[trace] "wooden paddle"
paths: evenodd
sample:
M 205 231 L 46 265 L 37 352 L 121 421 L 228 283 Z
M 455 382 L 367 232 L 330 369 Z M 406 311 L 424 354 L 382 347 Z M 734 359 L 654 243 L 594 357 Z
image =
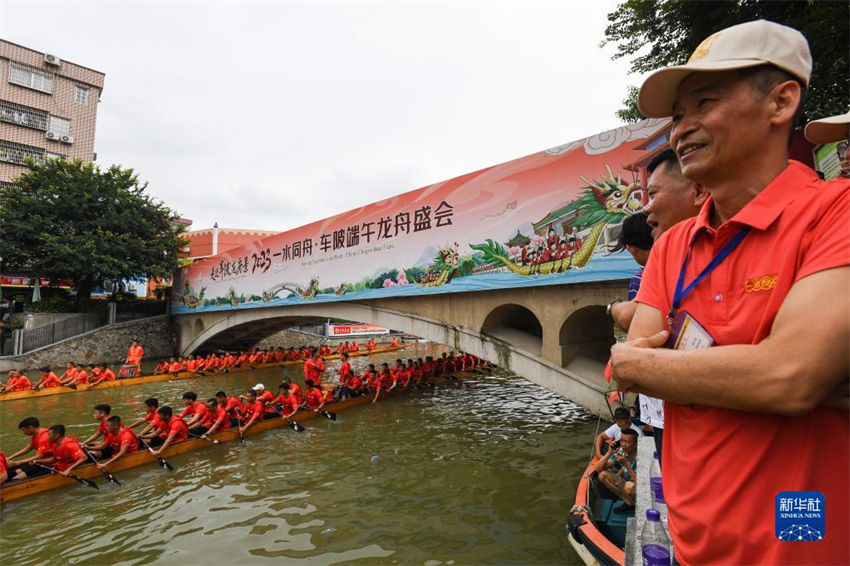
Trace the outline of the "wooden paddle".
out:
M 122 484 L 117 480 L 112 473 L 103 468 L 99 468 L 101 472 L 107 480 L 109 482 L 120 486 Z M 99 464 L 97 460 L 91 452 L 84 446 L 82 446 L 82 449 L 92 462 L 96 465 Z
M 82 484 L 95 489 L 99 489 L 98 485 L 94 482 L 90 480 L 71 474 L 66 476 Z M 44 465 L 37 462 L 32 462 L 32 464 L 47 470 L 53 474 L 60 474 L 56 468 Z
M 143 438 L 139 437 L 139 440 L 147 449 L 157 460 L 161 466 L 169 471 L 174 471 L 173 466 L 169 464 L 166 460 L 159 455 L 155 453 L 153 449 L 150 446 Z
M 222 442 L 217 439 L 211 438 L 207 436 L 192 434 L 190 431 L 189 435 L 190 437 L 203 439 L 209 442 L 214 445 L 220 444 Z

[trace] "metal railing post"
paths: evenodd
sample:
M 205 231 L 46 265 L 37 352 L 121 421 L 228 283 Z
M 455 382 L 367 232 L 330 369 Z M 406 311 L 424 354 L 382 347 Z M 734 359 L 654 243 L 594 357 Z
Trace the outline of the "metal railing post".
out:
M 23 329 L 16 329 L 12 331 L 12 355 L 18 356 L 22 354 L 23 344 Z

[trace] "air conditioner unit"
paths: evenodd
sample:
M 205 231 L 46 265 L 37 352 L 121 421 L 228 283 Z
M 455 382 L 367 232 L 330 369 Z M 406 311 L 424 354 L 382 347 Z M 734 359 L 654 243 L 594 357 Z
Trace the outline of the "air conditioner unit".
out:
M 51 131 L 47 131 L 46 134 L 46 138 L 49 139 L 53 140 L 57 140 L 60 138 L 59 134 L 55 133 Z
M 57 67 L 61 65 L 61 60 L 57 57 L 55 55 L 49 54 L 45 54 L 44 57 L 44 62 L 50 65 L 57 66 Z
M 61 137 L 61 140 L 62 142 L 70 144 L 74 142 L 74 138 L 71 136 L 65 135 Z

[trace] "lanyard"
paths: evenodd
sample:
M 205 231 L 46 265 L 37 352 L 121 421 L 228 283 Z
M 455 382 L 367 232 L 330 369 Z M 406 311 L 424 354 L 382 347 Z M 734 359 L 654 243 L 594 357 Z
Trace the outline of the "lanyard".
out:
M 685 297 L 707 276 L 721 263 L 722 263 L 741 242 L 750 230 L 750 226 L 745 226 L 728 242 L 694 280 L 683 289 L 686 269 L 697 235 L 692 239 L 679 274 L 673 299 L 671 311 L 668 315 L 668 323 L 672 324 L 675 314 Z

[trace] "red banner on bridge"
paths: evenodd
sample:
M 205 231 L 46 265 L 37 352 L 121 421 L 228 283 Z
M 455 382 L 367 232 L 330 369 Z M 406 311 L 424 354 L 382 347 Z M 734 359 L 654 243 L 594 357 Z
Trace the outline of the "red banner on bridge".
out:
M 195 263 L 180 270 L 174 286 L 173 312 L 177 314 L 199 311 L 274 306 L 309 302 L 338 301 L 621 279 L 628 279 L 638 267 L 629 254 L 618 247 L 617 240 L 623 219 L 641 210 L 646 200 L 640 164 L 665 141 L 663 135 L 667 120 L 646 120 L 413 191 L 260 240 L 246 246 Z

